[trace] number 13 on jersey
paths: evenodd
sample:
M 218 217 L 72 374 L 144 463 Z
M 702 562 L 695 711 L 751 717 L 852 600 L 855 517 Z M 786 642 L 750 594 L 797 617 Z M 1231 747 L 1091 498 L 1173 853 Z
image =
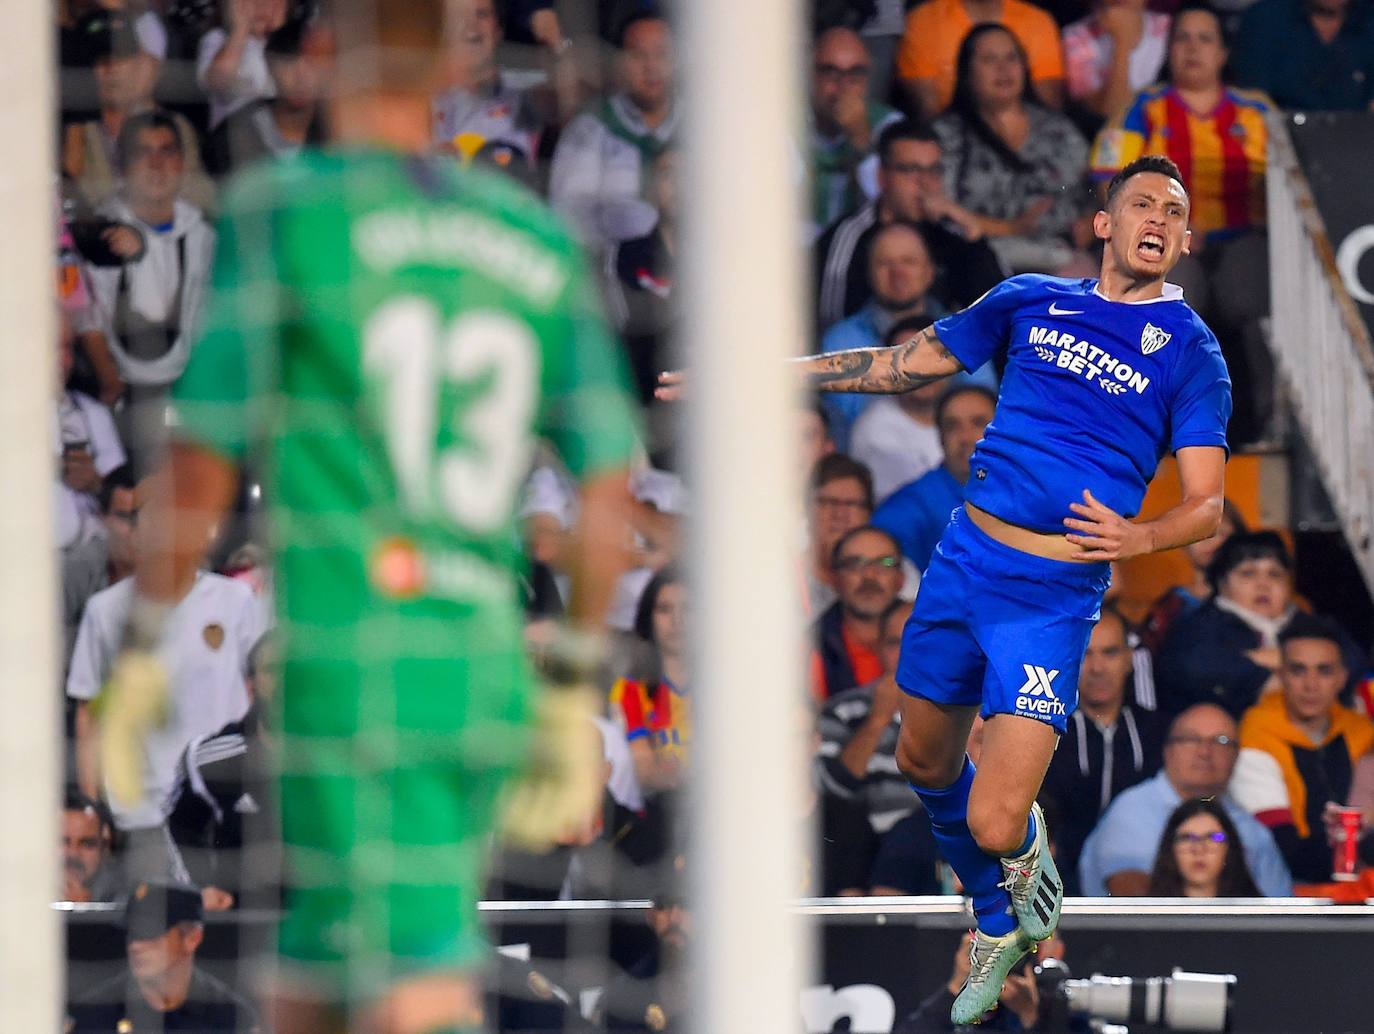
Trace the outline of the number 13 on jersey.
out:
M 414 518 L 446 520 L 464 532 L 479 535 L 497 533 L 509 519 L 516 495 L 528 471 L 534 446 L 531 428 L 538 393 L 538 343 L 530 327 L 504 312 L 487 309 L 464 311 L 446 323 L 434 302 L 418 296 L 402 296 L 384 303 L 363 326 L 363 362 L 365 375 L 379 388 L 386 445 L 403 506 Z M 479 381 L 489 381 L 485 389 L 449 415 L 439 412 L 444 386 L 475 386 Z M 440 429 L 447 425 L 456 443 L 439 448 Z

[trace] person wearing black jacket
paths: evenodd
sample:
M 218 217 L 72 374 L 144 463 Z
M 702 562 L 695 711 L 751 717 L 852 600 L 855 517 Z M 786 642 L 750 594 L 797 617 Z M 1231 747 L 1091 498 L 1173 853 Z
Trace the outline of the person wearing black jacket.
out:
M 1126 702 L 1128 679 L 1132 676 L 1133 660 L 1125 619 L 1114 609 L 1106 606 L 1090 637 L 1080 673 L 1078 710 L 1071 714 L 1067 731 L 1051 761 L 1041 794 L 1053 800 L 1062 817 L 1054 825 L 1056 853 L 1070 893 L 1076 893 L 1077 863 L 1084 842 L 1109 804 L 1119 793 L 1153 775 L 1162 763 L 1163 731 L 1155 714 Z
M 878 198 L 834 222 L 822 232 L 815 245 L 818 330 L 822 331 L 860 309 L 873 294 L 869 278 L 869 251 L 878 227 L 896 220 L 911 222 L 921 232 L 937 272 L 929 294 L 951 313 L 967 306 L 1006 277 L 996 255 L 982 237 L 975 219 L 944 194 L 941 176 L 942 149 L 932 130 L 912 120 L 901 120 L 887 127 L 879 137 Z
M 193 880 L 204 889 L 205 905 L 215 911 L 241 906 L 245 891 L 260 891 L 264 908 L 278 904 L 277 882 L 265 860 L 256 865 L 252 853 L 269 851 L 272 796 L 262 713 L 272 691 L 274 672 L 269 661 L 270 639 L 264 637 L 254 649 L 249 662 L 249 680 L 253 701 L 243 718 L 209 735 L 194 738 L 183 753 L 167 825 Z
M 254 1008 L 233 989 L 194 966 L 195 955 L 203 937 L 201 894 L 195 887 L 171 884 L 140 883 L 129 896 L 125 911 L 128 969 L 81 994 L 70 1006 L 64 1030 L 70 1034 L 121 1034 L 131 1031 L 183 1032 L 187 1034 L 255 1034 L 260 1029 Z
M 1175 621 L 1160 652 L 1156 671 L 1161 709 L 1171 717 L 1198 703 L 1214 703 L 1237 720 L 1267 692 L 1279 690 L 1280 637 L 1299 612 L 1294 600 L 1292 557 L 1280 536 L 1270 530 L 1232 535 L 1220 548 L 1206 571 L 1214 595 L 1206 603 Z M 1339 632 L 1347 674 L 1342 696 L 1347 699 L 1358 673 L 1364 670 L 1364 657 L 1344 630 Z

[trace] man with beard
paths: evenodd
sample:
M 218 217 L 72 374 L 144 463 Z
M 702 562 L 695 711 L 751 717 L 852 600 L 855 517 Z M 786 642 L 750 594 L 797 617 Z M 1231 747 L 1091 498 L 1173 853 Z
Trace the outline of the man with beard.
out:
M 192 885 L 140 883 L 129 896 L 124 913 L 128 965 L 124 971 L 86 991 L 70 1006 L 65 1031 L 75 1034 L 122 1034 L 133 1031 L 157 1031 L 182 1034 L 256 1034 L 260 1030 L 254 1008 L 235 991 L 195 965 L 196 953 L 203 940 L 203 909 L 199 892 Z
M 880 529 L 865 525 L 844 535 L 835 545 L 833 562 L 838 600 L 823 612 L 812 628 L 815 647 L 811 660 L 811 684 L 817 701 L 880 678 L 884 669 L 877 649 L 881 633 L 881 619 L 903 585 L 900 547 L 894 537 Z
M 964 489 L 970 477 L 970 457 L 994 413 L 996 398 L 992 390 L 976 385 L 953 386 L 936 405 L 935 422 L 944 456 L 943 463 L 925 475 L 892 493 L 873 514 L 873 524 L 895 537 L 907 558 L 921 571 L 925 570 L 953 511 L 963 499 Z
M 643 236 L 653 228 L 657 214 L 644 197 L 645 181 L 656 157 L 669 146 L 677 130 L 679 114 L 675 103 L 673 34 L 667 20 L 646 11 L 626 19 L 617 35 L 619 90 L 593 104 L 563 129 L 552 159 L 548 193 L 550 205 L 569 222 L 584 244 L 602 250 L 614 242 Z
M 1044 794 L 1059 805 L 1060 819 L 1056 831 L 1056 857 L 1072 894 L 1082 845 L 1112 801 L 1124 791 L 1152 776 L 1162 762 L 1163 732 L 1156 714 L 1127 703 L 1127 681 L 1132 673 L 1133 661 L 1126 622 L 1121 613 L 1107 604 L 1091 634 L 1080 672 L 1078 710 L 1070 716 L 1068 734 L 1051 760 L 1044 784 Z
M 690 927 L 690 916 L 681 900 L 674 892 L 657 893 L 648 915 L 648 923 L 655 936 L 654 946 L 608 986 L 597 1011 L 607 1030 L 664 1032 L 684 1029 L 686 995 L 684 958 Z
M 63 879 L 62 900 L 76 902 L 104 902 L 117 900 L 122 894 L 122 878 L 111 856 L 112 825 L 96 803 L 78 790 L 67 789 L 62 817 Z
M 934 267 L 923 237 L 915 227 L 905 222 L 893 222 L 881 228 L 875 236 L 869 253 L 869 274 L 873 289 L 871 300 L 855 314 L 831 327 L 822 338 L 822 352 L 830 353 L 881 345 L 888 331 L 898 322 L 921 315 L 938 316 L 944 311 L 927 295 L 934 278 Z M 872 401 L 872 396 L 856 394 L 826 394 L 822 399 L 838 449 L 847 450 L 851 425 Z
M 901 219 L 919 227 L 938 272 L 931 293 L 949 310 L 967 306 L 1002 280 L 1003 274 L 995 254 L 982 237 L 975 217 L 946 195 L 943 185 L 941 144 L 930 128 L 912 120 L 902 120 L 883 129 L 878 144 L 877 197 L 829 226 L 815 244 L 817 314 L 819 327 L 824 329 L 859 310 L 872 293 L 867 257 L 879 227 Z

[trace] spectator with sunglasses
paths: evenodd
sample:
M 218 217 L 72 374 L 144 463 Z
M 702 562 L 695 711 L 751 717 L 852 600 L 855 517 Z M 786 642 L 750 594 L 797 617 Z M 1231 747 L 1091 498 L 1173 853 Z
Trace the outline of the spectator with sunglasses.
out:
M 1292 878 L 1270 831 L 1226 793 L 1238 755 L 1238 731 L 1234 718 L 1214 704 L 1198 704 L 1175 718 L 1164 745 L 1164 767 L 1156 776 L 1121 793 L 1113 801 L 1085 843 L 1079 862 L 1080 891 L 1086 896 L 1139 896 L 1148 893 L 1157 847 L 1180 803 L 1193 798 L 1215 798 L 1234 824 L 1250 871 L 1263 896 L 1284 897 L 1292 894 Z
M 1261 896 L 1247 865 L 1236 826 L 1217 798 L 1196 798 L 1183 802 L 1170 816 L 1159 845 L 1150 879 L 1148 894 L 1155 897 L 1232 898 Z
M 883 616 L 898 595 L 905 580 L 900 546 L 892 535 L 868 524 L 845 533 L 834 546 L 832 563 L 838 600 L 822 613 L 813 626 L 814 649 L 810 663 L 811 688 L 818 702 L 879 678 L 884 671 L 878 648 Z

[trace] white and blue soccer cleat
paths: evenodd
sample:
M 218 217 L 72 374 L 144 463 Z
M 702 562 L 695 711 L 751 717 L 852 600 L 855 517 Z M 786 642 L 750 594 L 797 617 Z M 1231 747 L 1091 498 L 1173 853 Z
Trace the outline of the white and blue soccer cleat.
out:
M 974 930 L 970 952 L 970 971 L 951 1008 L 951 1021 L 954 1025 L 975 1024 L 998 1005 L 1004 981 L 1013 968 L 1035 948 L 1035 944 L 1019 927 L 1000 937 Z
M 1030 849 L 1022 856 L 1001 859 L 1004 876 L 1000 886 L 1008 891 L 1020 928 L 1030 940 L 1037 942 L 1049 939 L 1059 921 L 1063 902 L 1063 883 L 1049 850 L 1044 816 L 1037 802 L 1032 807 L 1036 830 Z

